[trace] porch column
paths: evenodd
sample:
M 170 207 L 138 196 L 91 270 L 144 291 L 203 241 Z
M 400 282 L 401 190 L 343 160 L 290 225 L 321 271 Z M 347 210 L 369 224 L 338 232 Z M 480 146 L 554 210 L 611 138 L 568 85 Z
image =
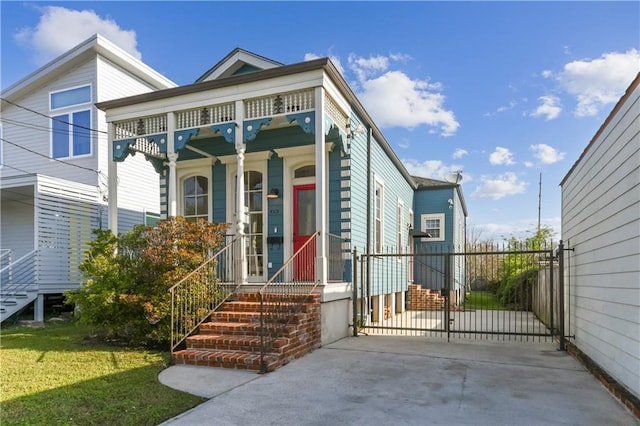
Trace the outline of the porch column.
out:
M 315 90 L 315 154 L 316 176 L 316 230 L 320 232 L 316 245 L 316 282 L 322 284 L 326 284 L 327 280 L 327 261 L 326 250 L 327 228 L 327 212 L 328 208 L 327 199 L 327 191 L 328 183 L 325 141 L 324 98 L 324 89 L 318 86 Z
M 168 196 L 167 203 L 168 201 L 168 216 L 173 217 L 177 216 L 177 181 L 176 164 L 178 157 L 178 155 L 175 150 L 175 113 L 169 111 L 167 118 L 167 158 L 169 161 L 169 169 Z
M 235 101 L 235 111 L 236 123 L 240 123 L 235 134 L 235 147 L 237 155 L 237 165 L 236 198 L 237 202 L 236 209 L 236 233 L 239 238 L 239 253 L 235 256 L 237 261 L 235 272 L 237 276 L 236 282 L 247 283 L 246 239 L 245 232 L 245 216 L 244 171 L 244 158 L 246 147 L 244 143 L 244 127 L 242 124 L 244 120 L 243 100 Z
M 114 158 L 113 146 L 113 142 L 115 138 L 115 127 L 113 123 L 109 121 L 108 126 L 108 167 L 107 171 L 108 175 L 108 229 L 110 229 L 114 235 L 118 235 L 118 203 L 117 184 L 118 180 L 117 167 L 117 163 Z M 98 202 L 102 202 L 104 200 L 98 200 Z

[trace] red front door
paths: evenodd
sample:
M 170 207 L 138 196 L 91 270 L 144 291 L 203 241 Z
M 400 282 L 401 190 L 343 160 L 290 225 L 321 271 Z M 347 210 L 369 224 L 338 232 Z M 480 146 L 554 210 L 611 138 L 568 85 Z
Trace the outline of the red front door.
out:
M 297 185 L 293 187 L 293 244 L 295 254 L 315 232 L 316 227 L 315 184 L 308 184 L 306 185 Z M 296 257 L 294 268 L 295 280 L 313 281 L 315 273 L 315 261 L 316 247 L 314 243 L 310 243 Z

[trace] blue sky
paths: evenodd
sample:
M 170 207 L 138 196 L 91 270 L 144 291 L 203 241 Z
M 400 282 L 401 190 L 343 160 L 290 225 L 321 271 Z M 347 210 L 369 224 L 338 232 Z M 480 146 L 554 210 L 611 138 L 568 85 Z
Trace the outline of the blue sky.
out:
M 468 223 L 476 237 L 498 239 L 535 230 L 538 216 L 538 180 L 542 172 L 542 224 L 552 227 L 560 238 L 560 182 L 640 69 L 640 2 L 158 2 L 18 2 L 1 1 L 1 85 L 4 89 L 97 31 L 180 85 L 192 82 L 237 46 L 286 64 L 327 56 L 332 58 L 411 173 L 440 180 L 451 171 L 463 170 L 462 185 L 469 211 Z

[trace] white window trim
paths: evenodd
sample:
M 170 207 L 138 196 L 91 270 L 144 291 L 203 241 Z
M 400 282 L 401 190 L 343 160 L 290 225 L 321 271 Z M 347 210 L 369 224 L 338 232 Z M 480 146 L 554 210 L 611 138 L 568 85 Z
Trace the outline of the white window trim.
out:
M 420 228 L 421 232 L 426 232 L 426 228 L 425 224 L 427 220 L 434 219 L 438 219 L 440 224 L 440 237 L 422 237 L 420 241 L 444 241 L 446 236 L 445 233 L 445 213 L 437 213 L 435 214 L 422 214 L 420 217 Z
M 179 215 L 184 216 L 184 181 L 190 177 L 199 176 L 205 176 L 208 180 L 208 221 L 213 222 L 213 200 L 212 196 L 213 192 L 213 182 L 211 165 L 208 167 L 202 167 L 183 169 L 178 169 L 177 174 L 177 186 L 176 191 L 178 203 L 178 208 L 177 210 Z
M 69 160 L 93 157 L 94 133 L 92 130 L 88 130 L 89 134 L 89 153 L 80 155 L 72 155 L 73 147 L 73 130 L 69 135 L 69 151 L 70 155 L 66 157 L 54 157 L 54 140 L 53 142 L 54 135 L 53 122 L 54 120 L 53 115 L 50 119 L 50 153 L 51 161 L 60 160 Z M 69 108 L 67 112 L 61 110 L 55 113 L 56 116 L 63 115 L 70 116 L 75 113 L 87 111 L 89 112 L 89 128 L 93 129 L 94 114 L 92 108 L 83 108 L 75 109 Z M 77 127 L 73 124 L 69 124 L 70 128 Z M 66 121 L 69 122 L 69 117 Z
M 50 91 L 48 99 L 49 103 L 49 110 L 58 112 L 59 111 L 70 110 L 74 110 L 78 108 L 82 109 L 87 106 L 91 106 L 93 102 L 93 85 L 90 83 L 65 88 L 60 90 Z M 58 108 L 52 108 L 51 99 L 52 95 L 85 87 L 89 87 L 90 95 L 90 100 L 87 102 L 76 104 Z
M 374 245 L 373 249 L 374 253 L 382 253 L 384 249 L 384 228 L 385 224 L 384 220 L 385 214 L 384 215 L 385 197 L 385 191 L 384 182 L 379 177 L 375 176 L 374 179 L 374 190 L 372 195 L 374 199 L 373 204 L 373 220 L 374 224 L 373 228 L 374 234 Z M 379 186 L 381 190 L 380 197 L 380 229 L 379 236 L 376 230 L 376 223 L 377 219 L 376 214 L 377 205 L 376 201 L 377 197 L 376 194 L 376 190 Z

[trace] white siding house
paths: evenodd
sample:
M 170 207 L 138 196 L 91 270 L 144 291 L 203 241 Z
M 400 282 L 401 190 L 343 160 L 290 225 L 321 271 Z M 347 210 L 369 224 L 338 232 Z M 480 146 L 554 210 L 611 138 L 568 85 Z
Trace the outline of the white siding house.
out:
M 175 84 L 101 36 L 95 35 L 2 91 L 1 117 L 0 212 L 0 251 L 4 260 L 0 263 L 2 288 L 0 320 L 4 320 L 36 299 L 35 319 L 41 319 L 44 294 L 60 294 L 67 289 L 77 287 L 81 281 L 78 266 L 93 229 L 107 226 L 108 148 L 107 126 L 104 115 L 94 104 L 101 101 L 173 87 Z M 120 232 L 144 222 L 146 213 L 159 213 L 159 178 L 152 165 L 140 155 L 121 168 L 118 183 L 124 187 L 117 205 Z
M 562 238 L 570 250 L 565 261 L 565 285 L 568 334 L 575 336 L 573 342 L 579 350 L 589 357 L 617 381 L 633 393 L 636 397 L 640 397 L 640 73 L 632 83 L 561 183 L 562 193 Z

